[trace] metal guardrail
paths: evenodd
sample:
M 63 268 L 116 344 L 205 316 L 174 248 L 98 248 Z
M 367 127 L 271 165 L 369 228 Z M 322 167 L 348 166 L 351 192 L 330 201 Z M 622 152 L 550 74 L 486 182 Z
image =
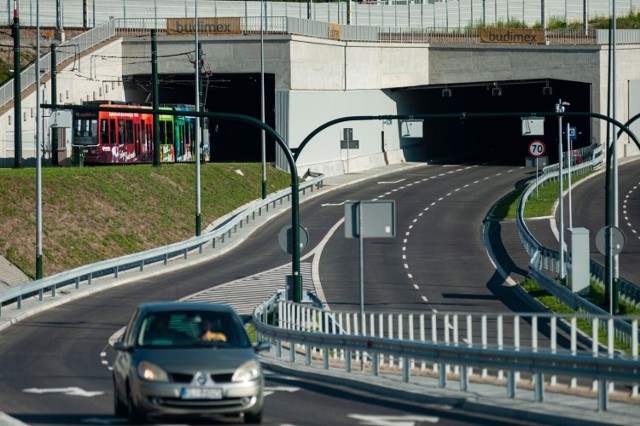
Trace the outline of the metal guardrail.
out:
M 116 24 L 115 20 L 111 20 L 102 25 L 87 31 L 70 40 L 64 42 L 57 46 L 56 51 L 56 66 L 68 60 L 114 36 L 115 36 Z M 35 84 L 35 62 L 24 69 L 21 73 L 21 91 L 25 90 L 30 86 Z M 14 98 L 14 86 L 13 79 L 12 79 L 0 87 L 0 107 L 4 106 Z M 40 70 L 46 71 L 45 75 L 51 72 L 51 64 L 50 53 L 40 56 Z
M 530 277 L 538 284 L 564 304 L 575 310 L 595 315 L 607 315 L 607 312 L 584 299 L 567 288 L 548 275 L 545 271 L 560 273 L 559 252 L 541 245 L 535 238 L 529 230 L 524 219 L 524 211 L 527 202 L 532 196 L 536 188 L 558 180 L 557 164 L 543 169 L 543 176 L 529 185 L 522 195 L 517 210 L 517 225 L 521 241 L 526 251 L 530 255 L 529 270 Z M 581 158 L 588 159 L 582 164 L 571 168 L 572 175 L 579 175 L 593 170 L 603 165 L 603 150 L 600 146 L 592 150 L 592 155 L 587 151 L 581 152 Z M 640 286 L 620 277 L 621 287 L 621 295 L 626 301 L 637 306 L 640 302 Z M 616 318 L 616 337 L 628 347 L 631 343 L 631 331 L 629 323 Z M 590 259 L 590 273 L 591 279 L 600 285 L 604 287 L 604 267 L 595 261 Z M 566 170 L 564 176 L 568 175 L 570 170 Z M 564 260 L 569 261 L 569 256 Z
M 283 203 L 285 199 L 290 199 L 291 191 L 290 188 L 278 192 L 258 202 L 253 206 L 236 215 L 214 230 L 197 237 L 178 243 L 87 265 L 7 289 L 0 292 L 0 317 L 2 307 L 10 303 L 15 303 L 18 309 L 22 309 L 22 300 L 28 296 L 37 295 L 42 302 L 45 291 L 50 291 L 53 298 L 58 290 L 64 286 L 73 285 L 77 288 L 82 284 L 91 285 L 94 278 L 112 275 L 117 279 L 120 272 L 137 268 L 141 271 L 148 265 L 160 262 L 167 264 L 170 259 L 181 257 L 186 258 L 194 251 L 198 254 L 202 253 L 204 247 L 208 245 L 215 249 L 217 239 L 223 242 L 227 238 L 231 238 L 233 233 L 261 215 L 263 210 L 269 211 L 270 206 L 275 206 Z M 299 185 L 299 191 L 304 194 L 322 186 L 324 181 L 324 176 L 318 176 Z
M 327 371 L 331 365 L 342 365 L 346 372 L 352 372 L 352 363 L 358 363 L 361 371 L 369 371 L 373 377 L 382 374 L 381 366 L 386 363 L 388 372 L 394 366 L 405 382 L 409 382 L 412 374 L 424 376 L 425 364 L 437 375 L 439 387 L 445 388 L 449 379 L 459 380 L 460 391 L 468 391 L 469 380 L 474 368 L 482 370 L 484 374 L 488 369 L 497 370 L 501 378 L 506 371 L 506 388 L 508 397 L 514 398 L 520 373 L 532 374 L 535 400 L 539 402 L 543 400 L 544 374 L 597 381 L 598 387 L 597 399 L 599 410 L 606 410 L 608 394 L 608 382 L 630 383 L 636 395 L 640 373 L 640 365 L 637 361 L 638 321 L 634 321 L 635 350 L 632 359 L 615 358 L 611 349 L 603 356 L 590 353 L 552 353 L 535 350 L 524 350 L 520 347 L 508 349 L 504 347 L 488 347 L 484 341 L 474 346 L 468 341 L 429 341 L 422 336 L 419 340 L 407 339 L 392 333 L 386 339 L 383 334 L 360 332 L 344 333 L 345 324 L 338 324 L 337 314 L 320 309 L 280 300 L 281 294 L 277 294 L 256 308 L 253 314 L 253 324 L 260 339 L 271 339 L 275 345 L 277 356 L 283 358 L 283 348 L 288 348 L 289 362 L 295 363 L 298 350 L 305 358 L 305 365 L 310 366 L 315 362 Z M 441 322 L 442 334 L 451 327 L 449 322 Z M 549 316 L 546 320 L 557 321 L 556 316 Z M 361 313 L 352 313 L 356 319 Z M 575 325 L 575 315 L 570 322 Z M 537 323 L 537 316 L 530 321 Z

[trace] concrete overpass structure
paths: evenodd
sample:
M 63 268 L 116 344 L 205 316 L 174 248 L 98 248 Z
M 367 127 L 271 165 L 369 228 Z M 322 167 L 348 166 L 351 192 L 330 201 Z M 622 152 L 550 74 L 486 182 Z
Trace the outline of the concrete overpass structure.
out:
M 385 42 L 311 36 L 302 31 L 285 30 L 264 35 L 264 57 L 267 121 L 294 149 L 313 129 L 334 118 L 357 115 L 385 115 L 454 112 L 552 112 L 559 99 L 572 103 L 566 110 L 607 114 L 608 66 L 609 49 L 599 34 L 588 39 L 576 37 L 572 32 L 536 45 L 480 43 L 476 33 L 438 39 L 430 36 L 419 42 Z M 479 161 L 500 158 L 522 165 L 530 137 L 522 137 L 520 119 L 495 119 L 481 120 L 428 120 L 423 123 L 368 121 L 347 123 L 324 130 L 305 149 L 298 161 L 299 172 L 311 171 L 334 175 L 378 165 L 409 160 L 448 161 L 475 159 Z M 151 43 L 148 30 L 138 31 L 130 29 L 97 50 L 87 54 L 58 73 L 59 103 L 104 99 L 150 101 Z M 208 77 L 206 105 L 209 111 L 244 113 L 260 118 L 260 35 L 249 31 L 234 35 L 200 35 Z M 194 103 L 193 66 L 194 40 L 192 36 L 162 35 L 158 37 L 160 102 Z M 640 111 L 640 57 L 640 38 L 632 31 L 622 39 L 630 42 L 617 45 L 616 118 L 623 123 Z M 213 161 L 259 161 L 259 132 L 216 121 L 211 126 Z M 578 146 L 606 140 L 606 122 L 584 118 L 571 123 L 579 128 Z M 0 122 L 0 157 L 9 158 L 13 142 L 11 109 Z M 557 120 L 545 119 L 544 139 L 550 149 L 558 144 Z M 25 142 L 29 140 L 29 109 L 35 98 L 32 94 L 23 100 Z M 619 156 L 638 155 L 638 151 L 625 135 L 619 142 Z M 341 149 L 347 127 L 358 142 L 358 149 Z M 269 159 L 280 161 L 275 145 L 269 144 Z M 298 28 L 299 21 L 295 18 L 287 18 L 285 28 Z M 45 85 L 43 103 L 50 98 Z M 25 143 L 25 158 L 29 158 L 29 145 Z

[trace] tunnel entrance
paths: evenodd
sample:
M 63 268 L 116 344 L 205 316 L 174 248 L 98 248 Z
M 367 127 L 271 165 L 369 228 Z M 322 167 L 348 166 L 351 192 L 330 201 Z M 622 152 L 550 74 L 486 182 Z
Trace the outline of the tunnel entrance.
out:
M 401 114 L 432 113 L 555 112 L 555 106 L 560 99 L 571 103 L 565 110 L 575 112 L 591 112 L 591 84 L 556 80 L 538 80 L 534 81 L 501 81 L 401 89 Z M 528 154 L 528 144 L 537 138 L 545 143 L 550 163 L 557 162 L 557 149 L 551 149 L 558 146 L 558 120 L 554 117 L 546 117 L 544 121 L 544 136 L 522 136 L 521 117 L 496 117 L 492 118 L 480 118 L 450 119 L 438 118 L 425 120 L 423 125 L 425 158 L 430 161 L 455 162 L 495 162 L 518 165 L 523 165 Z M 571 127 L 576 127 L 577 135 L 573 148 L 591 145 L 592 140 L 591 118 L 587 117 L 571 117 Z M 569 120 L 565 118 L 562 123 L 564 128 Z
M 261 120 L 261 106 L 260 73 L 249 73 L 247 74 L 213 74 L 203 79 L 203 94 L 205 109 L 210 112 L 221 112 L 247 115 Z M 212 162 L 261 162 L 261 129 L 243 122 L 227 120 L 210 120 L 208 124 Z M 177 74 L 175 75 L 160 75 L 159 80 L 159 94 L 160 104 L 195 104 L 194 74 Z M 151 75 L 136 75 L 127 79 L 127 92 L 139 102 L 151 102 Z M 275 75 L 265 73 L 265 122 L 275 130 Z M 266 162 L 275 162 L 275 140 L 266 134 Z
M 495 81 L 439 85 L 385 90 L 398 104 L 398 114 L 484 113 L 519 112 L 527 113 L 553 112 L 559 100 L 569 102 L 568 112 L 591 112 L 591 86 L 587 83 L 548 79 L 515 81 Z M 537 138 L 546 144 L 549 163 L 557 163 L 558 121 L 555 117 L 546 117 L 544 121 L 544 135 L 523 136 L 521 117 L 496 117 L 468 118 L 431 118 L 423 122 L 423 159 L 432 162 L 455 163 L 495 163 L 524 165 L 528 156 L 528 144 Z M 241 74 L 213 74 L 204 79 L 203 92 L 205 106 L 208 111 L 242 114 L 261 119 L 260 73 Z M 212 162 L 261 162 L 261 130 L 248 124 L 226 120 L 212 120 L 208 123 Z M 161 75 L 159 93 L 161 104 L 175 103 L 192 104 L 195 94 L 193 73 L 176 75 Z M 591 119 L 587 117 L 574 117 L 563 120 L 564 128 L 569 120 L 571 126 L 576 128 L 577 136 L 573 143 L 573 149 L 588 146 L 592 143 Z M 265 73 L 265 122 L 275 129 L 275 75 Z M 151 90 L 151 75 L 138 75 L 127 79 L 129 93 L 138 91 L 136 98 L 149 103 Z M 266 134 L 266 162 L 275 162 L 275 141 Z

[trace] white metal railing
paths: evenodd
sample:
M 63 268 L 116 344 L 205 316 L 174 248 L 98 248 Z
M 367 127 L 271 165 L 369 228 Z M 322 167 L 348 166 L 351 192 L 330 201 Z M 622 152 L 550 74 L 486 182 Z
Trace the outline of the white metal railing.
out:
M 289 362 L 295 363 L 299 352 L 306 365 L 327 369 L 335 365 L 350 373 L 355 362 L 361 370 L 373 375 L 390 374 L 401 375 L 404 382 L 427 375 L 437 377 L 440 387 L 446 387 L 447 381 L 457 380 L 461 390 L 468 391 L 470 382 L 493 376 L 497 379 L 495 383 L 506 387 L 507 395 L 513 398 L 524 374 L 534 381 L 534 394 L 537 401 L 543 401 L 544 375 L 548 375 L 548 383 L 555 384 L 566 379 L 568 387 L 586 387 L 597 390 L 598 409 L 606 410 L 608 394 L 614 390 L 613 382 L 630 386 L 630 397 L 637 397 L 640 381 L 638 357 L 638 318 L 631 319 L 633 340 L 632 348 L 622 356 L 614 349 L 613 319 L 607 317 L 605 330 L 599 328 L 599 318 L 593 316 L 516 313 L 406 313 L 402 314 L 368 313 L 362 325 L 361 312 L 331 312 L 321 308 L 280 300 L 281 294 L 277 294 L 254 310 L 253 322 L 260 338 L 269 338 L 276 347 L 276 356 L 283 358 L 287 352 Z M 583 341 L 577 323 L 586 320 L 593 328 L 591 335 L 593 342 Z M 549 341 L 544 347 L 538 338 L 544 335 Z M 603 330 L 606 336 L 601 346 L 598 336 Z M 580 345 L 587 345 L 587 349 L 580 349 Z
M 480 30 L 476 28 L 468 28 L 427 26 L 421 27 L 346 25 L 339 24 L 340 32 L 340 40 L 347 41 L 409 43 L 453 44 L 480 44 Z M 321 38 L 329 38 L 329 22 L 282 16 L 271 16 L 262 20 L 262 30 L 267 34 L 295 34 Z M 545 30 L 546 44 L 555 45 L 583 45 L 608 44 L 608 30 L 594 30 L 584 31 L 572 29 Z M 151 29 L 158 29 L 158 36 L 166 33 L 166 19 L 142 18 L 129 18 L 125 19 L 116 19 L 118 36 L 135 37 L 143 35 L 149 35 Z M 261 20 L 259 16 L 239 17 L 241 34 L 258 34 L 261 30 Z M 640 43 L 640 30 L 617 30 L 620 38 L 616 40 L 619 44 Z
M 231 239 L 233 235 L 238 232 L 238 228 L 242 228 L 251 222 L 260 219 L 263 213 L 289 200 L 291 195 L 291 189 L 287 188 L 257 202 L 251 207 L 243 211 L 212 231 L 185 241 L 134 254 L 124 256 L 87 265 L 7 289 L 0 292 L 0 317 L 4 306 L 15 303 L 18 309 L 22 309 L 22 300 L 29 296 L 38 295 L 38 300 L 43 301 L 44 291 L 50 291 L 52 298 L 56 296 L 57 290 L 65 286 L 72 285 L 78 288 L 82 285 L 91 285 L 94 278 L 109 276 L 117 278 L 120 272 L 137 269 L 142 272 L 144 268 L 152 264 L 159 263 L 167 264 L 169 260 L 176 258 L 186 258 L 190 255 L 196 255 L 201 254 L 206 246 L 215 249 L 217 243 L 224 244 L 226 239 Z M 324 176 L 318 176 L 299 185 L 299 192 L 304 194 L 322 186 L 324 181 Z
M 115 21 L 111 20 L 101 26 L 91 29 L 70 40 L 65 41 L 56 47 L 56 61 L 58 65 L 72 58 L 102 42 L 114 36 L 116 27 Z M 28 66 L 20 73 L 21 79 L 21 92 L 30 86 L 35 84 L 35 62 Z M 14 98 L 14 83 L 12 79 L 0 87 L 0 107 L 4 106 Z M 43 75 L 51 72 L 51 65 L 50 52 L 40 56 L 40 70 L 46 71 Z
M 380 0 L 376 1 L 350 2 L 350 24 L 371 26 L 442 27 L 463 28 L 482 23 L 493 25 L 510 21 L 520 21 L 530 26 L 541 22 L 542 15 L 548 25 L 554 19 L 570 23 L 582 23 L 584 12 L 588 19 L 609 16 L 611 12 L 611 0 L 592 0 L 586 3 L 582 0 L 514 0 L 492 3 L 481 0 L 433 1 Z M 112 17 L 116 18 L 169 17 L 193 17 L 195 0 L 112 0 L 108 2 L 95 2 L 95 7 L 86 10 L 86 0 L 65 0 L 62 21 L 64 28 L 100 25 Z M 261 9 L 268 16 L 285 16 L 346 24 L 348 11 L 347 0 L 319 2 L 283 1 L 239 1 L 217 0 L 213 2 L 201 2 L 198 16 L 207 17 L 230 16 L 259 16 Z M 40 0 L 40 24 L 46 26 L 56 26 L 56 0 Z M 30 3 L 21 3 L 20 14 L 21 25 L 35 26 L 37 8 Z M 616 9 L 618 15 L 623 16 L 640 7 L 640 0 L 618 2 Z M 13 16 L 13 2 L 0 2 L 0 15 L 7 25 L 11 24 Z
M 560 272 L 560 257 L 558 251 L 541 245 L 529 230 L 524 219 L 524 211 L 528 200 L 533 197 L 536 189 L 542 186 L 557 182 L 558 178 L 557 164 L 545 168 L 541 177 L 536 181 L 532 182 L 522 195 L 517 211 L 517 222 L 520 239 L 525 250 L 530 255 L 529 270 L 530 277 L 538 284 L 564 304 L 577 311 L 597 315 L 607 315 L 607 312 L 584 299 L 567 288 L 548 275 L 546 271 L 556 274 Z M 585 174 L 603 165 L 603 151 L 602 146 L 592 147 L 581 150 L 581 158 L 586 160 L 580 165 L 571 167 L 571 175 Z M 626 302 L 636 306 L 640 305 L 640 286 L 620 277 L 621 297 Z M 616 338 L 628 345 L 632 338 L 630 325 L 624 319 L 617 317 L 614 321 Z M 605 282 L 604 267 L 594 260 L 590 260 L 590 278 L 603 288 Z M 564 170 L 565 178 L 570 170 Z

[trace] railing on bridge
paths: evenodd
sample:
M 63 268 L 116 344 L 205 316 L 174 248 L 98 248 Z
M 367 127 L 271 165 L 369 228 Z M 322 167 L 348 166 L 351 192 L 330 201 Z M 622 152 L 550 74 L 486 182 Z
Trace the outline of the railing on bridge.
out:
M 565 315 L 514 313 L 493 314 L 483 313 L 409 313 L 399 314 L 347 312 L 334 312 L 315 307 L 281 300 L 282 293 L 278 293 L 254 310 L 253 323 L 260 338 L 272 339 L 276 347 L 276 355 L 294 363 L 299 355 L 307 366 L 316 366 L 322 369 L 339 368 L 349 373 L 354 369 L 376 376 L 384 374 L 399 377 L 405 382 L 420 382 L 427 378 L 437 381 L 437 387 L 445 388 L 448 381 L 458 381 L 460 390 L 468 392 L 472 382 L 505 386 L 507 397 L 515 397 L 516 389 L 533 386 L 535 400 L 542 403 L 545 388 L 558 385 L 561 380 L 566 380 L 567 389 L 584 388 L 594 391 L 599 410 L 607 410 L 608 392 L 614 392 L 612 384 L 631 387 L 626 398 L 637 398 L 640 381 L 638 357 L 638 318 L 630 319 L 634 347 L 622 356 L 614 349 L 613 319 L 581 315 Z M 593 328 L 593 343 L 581 346 L 579 322 L 588 322 Z M 599 344 L 599 334 L 605 332 L 605 346 Z M 601 320 L 607 325 L 603 330 L 598 328 Z M 546 336 L 546 344 L 541 344 L 540 336 Z M 544 374 L 549 378 L 545 385 Z
M 262 20 L 262 27 L 260 17 L 237 17 L 240 23 L 240 31 L 242 35 L 259 34 L 262 30 L 266 34 L 294 34 L 327 39 L 336 37 L 330 36 L 330 28 L 339 28 L 339 40 L 346 41 L 408 43 L 453 44 L 480 44 L 480 30 L 476 28 L 380 26 L 350 25 L 331 24 L 327 22 L 284 16 L 273 16 Z M 597 43 L 606 44 L 608 38 L 601 34 L 604 30 L 591 30 L 587 31 L 567 29 L 545 30 L 545 36 L 548 44 L 555 45 L 592 45 Z M 158 35 L 166 35 L 167 19 L 139 18 L 132 19 L 117 19 L 117 35 L 128 37 L 148 36 L 151 29 L 156 29 Z M 639 42 L 634 40 L 640 40 L 640 31 L 634 30 L 619 30 L 622 37 L 621 42 Z
M 445 44 L 480 44 L 479 30 L 472 28 L 459 28 L 423 27 L 417 28 L 397 26 L 364 26 L 331 24 L 340 26 L 340 40 L 346 41 Z M 130 18 L 128 19 L 112 19 L 105 23 L 59 45 L 57 49 L 57 64 L 61 64 L 73 57 L 79 57 L 81 53 L 114 36 L 130 37 L 149 36 L 151 29 L 157 29 L 159 35 L 166 35 L 166 19 L 142 18 Z M 242 34 L 259 34 L 263 31 L 267 34 L 294 34 L 329 39 L 330 35 L 330 24 L 326 22 L 283 16 L 272 16 L 263 21 L 258 17 L 240 17 Z M 554 45 L 578 45 L 607 44 L 609 35 L 607 30 L 584 31 L 576 30 L 546 30 L 547 43 Z M 35 83 L 35 65 L 31 64 L 21 72 L 21 93 Z M 0 108 L 15 98 L 13 82 L 9 81 L 0 87 Z M 618 30 L 619 36 L 618 43 L 640 43 L 640 30 Z M 50 52 L 40 57 L 40 70 L 50 70 Z
M 70 40 L 64 42 L 57 46 L 56 51 L 56 57 L 57 65 L 61 64 L 72 58 L 76 58 L 78 60 L 81 53 L 107 40 L 116 35 L 116 22 L 112 20 L 102 25 L 87 31 Z M 36 80 L 35 71 L 35 61 L 21 72 L 21 92 L 34 85 Z M 12 79 L 0 87 L 0 108 L 14 99 L 14 86 L 13 79 Z M 41 56 L 39 60 L 40 70 L 44 71 L 43 76 L 51 72 L 51 64 L 50 53 Z

